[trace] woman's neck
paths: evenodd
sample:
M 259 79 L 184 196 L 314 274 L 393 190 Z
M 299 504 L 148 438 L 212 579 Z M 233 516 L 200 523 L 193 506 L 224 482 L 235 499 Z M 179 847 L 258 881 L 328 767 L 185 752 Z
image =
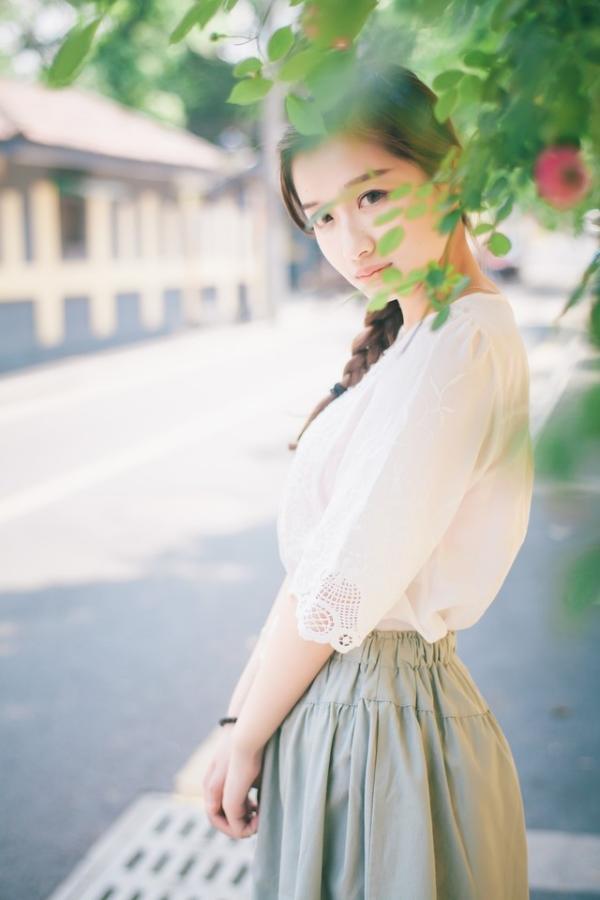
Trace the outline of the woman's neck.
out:
M 464 227 L 452 236 L 457 239 L 448 243 L 447 250 L 449 259 L 455 270 L 462 275 L 470 277 L 470 282 L 460 296 L 476 292 L 493 293 L 497 294 L 501 293 L 496 284 L 483 273 L 466 242 Z M 406 295 L 399 301 L 403 316 L 403 327 L 407 329 L 411 327 L 427 314 L 435 309 L 430 302 L 423 282 L 420 282 L 413 293 Z

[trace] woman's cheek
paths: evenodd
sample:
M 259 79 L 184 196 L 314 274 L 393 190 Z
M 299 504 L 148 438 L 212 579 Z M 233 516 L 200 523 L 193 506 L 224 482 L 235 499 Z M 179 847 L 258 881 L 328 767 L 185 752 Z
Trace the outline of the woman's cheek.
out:
M 327 239 L 316 234 L 317 243 L 322 254 L 332 267 L 341 274 L 344 274 L 338 256 L 335 251 L 335 249 Z
M 413 219 L 408 227 L 405 226 L 405 232 L 403 240 L 398 249 L 399 266 L 403 271 L 424 266 L 432 260 L 438 260 L 442 253 L 448 236 L 440 234 L 436 229 L 437 216 L 425 212 L 421 217 Z

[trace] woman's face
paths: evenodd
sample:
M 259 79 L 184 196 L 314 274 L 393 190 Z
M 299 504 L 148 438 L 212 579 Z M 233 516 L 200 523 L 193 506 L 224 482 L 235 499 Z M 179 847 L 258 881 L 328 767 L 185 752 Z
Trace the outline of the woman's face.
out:
M 404 274 L 441 257 L 449 236 L 438 233 L 435 226 L 442 214 L 433 207 L 440 197 L 440 186 L 435 185 L 433 191 L 423 199 L 427 210 L 421 215 L 412 219 L 399 215 L 383 224 L 375 225 L 375 219 L 396 207 L 408 208 L 419 200 L 412 192 L 400 199 L 390 200 L 386 194 L 407 181 L 415 188 L 428 180 L 426 173 L 415 163 L 395 156 L 378 144 L 349 136 L 335 136 L 317 148 L 297 155 L 292 164 L 292 175 L 298 196 L 308 217 L 313 215 L 319 207 L 344 193 L 344 198 L 314 222 L 314 232 L 321 251 L 330 264 L 349 282 L 368 297 L 372 296 L 385 285 L 379 272 L 362 278 L 359 273 L 374 267 L 391 263 Z M 399 225 L 404 229 L 404 238 L 394 250 L 384 257 L 377 253 L 377 242 L 385 232 Z M 386 170 L 375 176 L 347 187 L 348 183 L 363 176 L 369 170 Z

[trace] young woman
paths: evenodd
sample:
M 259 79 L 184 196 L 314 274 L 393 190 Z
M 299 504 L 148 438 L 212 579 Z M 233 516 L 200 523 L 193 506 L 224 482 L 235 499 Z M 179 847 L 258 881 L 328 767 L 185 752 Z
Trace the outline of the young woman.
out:
M 526 354 L 509 301 L 480 270 L 466 239 L 466 216 L 449 236 L 438 232 L 440 183 L 422 192 L 427 208 L 422 217 L 401 216 L 405 239 L 386 258 L 376 253 L 377 242 L 391 223 L 375 221 L 400 203 L 388 194 L 407 181 L 415 192 L 434 176 L 451 146 L 460 146 L 450 123 L 438 124 L 432 112 L 435 96 L 411 71 L 396 65 L 384 73 L 363 73 L 359 84 L 331 110 L 327 135 L 306 138 L 289 129 L 280 145 L 282 195 L 293 220 L 303 229 L 316 211 L 313 234 L 327 260 L 368 299 L 383 286 L 381 266 L 391 263 L 404 274 L 433 260 L 450 264 L 470 281 L 450 305 L 446 321 L 432 329 L 437 314 L 423 280 L 365 320 L 341 379 L 311 414 L 301 433 L 282 497 L 277 524 L 279 546 L 286 575 L 256 647 L 236 687 L 205 784 L 207 814 L 215 826 L 235 838 L 257 833 L 252 878 L 252 900 L 523 900 L 529 897 L 525 819 L 517 771 L 506 736 L 456 650 L 456 631 L 473 626 L 496 596 L 527 533 L 534 472 L 529 422 L 529 374 Z M 343 199 L 319 215 L 322 205 L 341 195 Z M 257 805 L 247 795 L 253 785 L 258 787 Z

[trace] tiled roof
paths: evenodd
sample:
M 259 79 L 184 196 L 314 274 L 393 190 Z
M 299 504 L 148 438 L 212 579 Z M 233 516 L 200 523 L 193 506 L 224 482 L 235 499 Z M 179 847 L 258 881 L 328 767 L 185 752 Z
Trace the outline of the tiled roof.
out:
M 0 77 L 0 141 L 21 137 L 35 144 L 64 148 L 126 160 L 156 163 L 220 173 L 231 169 L 231 154 L 210 142 L 183 129 L 163 124 L 140 112 L 128 108 L 114 101 L 79 88 L 52 89 L 39 84 Z

